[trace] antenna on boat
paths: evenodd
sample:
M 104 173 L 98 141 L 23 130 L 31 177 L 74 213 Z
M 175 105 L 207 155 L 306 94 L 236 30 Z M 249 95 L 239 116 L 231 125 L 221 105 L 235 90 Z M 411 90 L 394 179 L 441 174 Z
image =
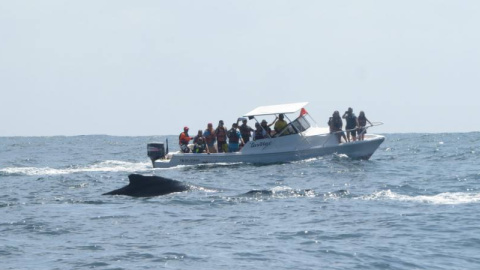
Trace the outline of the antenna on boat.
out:
M 166 138 L 166 151 L 165 155 L 169 153 L 168 144 L 168 138 Z

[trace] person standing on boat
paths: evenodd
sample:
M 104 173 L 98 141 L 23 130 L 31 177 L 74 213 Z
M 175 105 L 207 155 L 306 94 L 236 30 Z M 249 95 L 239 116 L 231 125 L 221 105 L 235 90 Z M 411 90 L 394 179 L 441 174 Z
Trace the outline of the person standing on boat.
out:
M 284 119 L 284 114 L 279 114 L 278 119 L 275 124 L 274 127 L 275 132 L 280 136 L 288 135 L 289 134 L 288 130 L 285 130 L 282 134 L 281 132 L 286 128 L 288 124 Z
M 350 106 L 341 118 L 346 119 L 346 136 L 348 141 L 350 141 L 350 135 L 351 133 L 352 140 L 355 141 L 356 141 L 356 134 L 357 118 L 353 112 L 353 110 Z
M 179 143 L 181 152 L 185 153 L 189 153 L 190 152 L 190 148 L 188 146 L 189 141 L 193 139 L 188 135 L 188 131 L 189 129 L 186 125 L 184 128 L 184 132 L 182 132 L 179 136 Z
M 246 144 L 250 139 L 250 137 L 252 137 L 251 133 L 255 131 L 251 127 L 247 125 L 247 120 L 248 119 L 244 118 L 242 120 L 242 125 L 239 127 L 240 133 L 244 143 Z M 240 118 L 239 119 L 240 121 Z M 238 125 L 238 122 L 237 123 Z
M 228 151 L 231 152 L 237 152 L 239 149 L 240 141 L 243 145 L 244 143 L 240 132 L 238 129 L 238 125 L 239 124 L 236 123 L 232 124 L 232 128 L 228 131 L 227 135 L 229 140 L 228 147 Z
M 215 131 L 213 128 L 213 127 L 212 123 L 208 123 L 207 128 L 204 132 L 203 135 L 204 137 L 210 153 L 217 153 L 217 151 L 214 144 L 215 144 L 216 140 Z
M 333 115 L 330 118 L 328 122 L 328 124 L 330 128 L 330 132 L 336 135 L 337 139 L 338 139 L 338 143 L 341 143 L 341 138 L 343 137 L 346 142 L 347 140 L 345 134 L 342 129 L 343 127 L 343 122 L 338 111 L 334 111 Z
M 371 126 L 372 124 L 366 117 L 364 111 L 360 111 L 359 115 L 357 119 L 357 125 L 359 140 L 364 140 L 364 136 L 366 132 L 366 128 L 367 121 Z
M 227 131 L 225 127 L 224 128 L 224 124 L 223 120 L 220 120 L 219 123 L 218 127 L 215 130 L 215 136 L 217 140 L 217 147 L 218 153 L 226 152 L 228 151 L 227 138 Z

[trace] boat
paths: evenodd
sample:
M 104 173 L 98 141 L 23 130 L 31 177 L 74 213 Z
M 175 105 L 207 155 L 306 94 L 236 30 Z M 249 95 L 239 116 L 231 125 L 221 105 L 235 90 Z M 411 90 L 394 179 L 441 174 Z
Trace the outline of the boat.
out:
M 279 105 L 261 106 L 242 116 L 260 123 L 257 119 L 259 117 L 284 115 L 288 125 L 281 131 L 266 138 L 247 142 L 238 152 L 222 153 L 184 153 L 180 151 L 168 153 L 168 141 L 166 142 L 167 148 L 166 152 L 164 143 L 149 143 L 146 148 L 154 168 L 167 168 L 182 165 L 194 165 L 218 163 L 233 163 L 266 164 L 292 162 L 334 154 L 345 155 L 350 158 L 368 160 L 386 138 L 381 135 L 366 133 L 363 140 L 346 142 L 338 140 L 338 134 L 330 132 L 329 127 L 318 127 L 313 119 L 305 108 L 308 102 L 299 102 Z M 366 127 L 367 128 L 382 123 L 378 122 Z M 293 114 L 293 121 L 289 120 Z

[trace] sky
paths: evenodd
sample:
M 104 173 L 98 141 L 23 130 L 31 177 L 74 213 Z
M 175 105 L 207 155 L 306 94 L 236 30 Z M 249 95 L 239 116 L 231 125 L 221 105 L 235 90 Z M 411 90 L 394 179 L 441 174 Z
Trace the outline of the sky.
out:
M 407 0 L 403 1 L 334 1 L 230 0 L 176 1 L 146 0 L 140 1 L 110 0 L 54 1 L 20 0 L 0 2 L 0 136 L 40 136 L 100 134 L 126 136 L 179 134 L 186 125 L 192 130 L 204 129 L 209 121 L 216 125 L 221 118 L 229 126 L 239 117 L 259 106 L 299 102 L 310 102 L 306 109 L 319 125 L 324 126 L 335 109 L 343 113 L 350 106 L 357 115 L 362 109 L 370 120 L 385 123 L 368 132 L 377 133 L 431 133 L 480 131 L 480 30 L 480 1 Z

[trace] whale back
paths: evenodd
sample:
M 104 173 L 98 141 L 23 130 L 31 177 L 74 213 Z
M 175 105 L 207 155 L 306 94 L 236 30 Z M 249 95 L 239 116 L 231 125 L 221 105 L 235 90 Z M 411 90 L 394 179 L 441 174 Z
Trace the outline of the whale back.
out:
M 129 184 L 126 186 L 116 190 L 103 194 L 104 195 L 126 195 L 136 197 L 147 197 L 163 195 L 170 194 L 170 193 L 186 191 L 190 189 L 188 185 L 182 182 L 158 176 L 146 176 L 138 174 L 131 174 L 128 176 L 129 180 Z

